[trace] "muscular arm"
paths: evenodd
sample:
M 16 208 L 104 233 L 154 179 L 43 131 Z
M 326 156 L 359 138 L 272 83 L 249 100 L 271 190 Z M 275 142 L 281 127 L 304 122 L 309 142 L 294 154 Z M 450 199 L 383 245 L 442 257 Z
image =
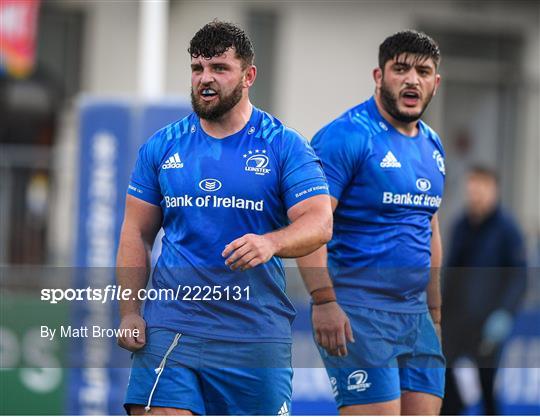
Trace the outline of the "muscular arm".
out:
M 312 252 L 320 247 L 330 240 L 332 231 L 332 213 L 329 196 L 325 195 L 318 195 L 302 201 L 289 209 L 287 214 L 292 223 L 285 228 L 262 235 L 247 234 L 233 241 L 226 246 L 222 254 L 226 259 L 225 263 L 233 269 L 248 269 L 267 262 L 274 256 L 289 258 L 303 256 Z
M 331 239 L 332 233 L 333 217 L 330 202 L 330 197 L 326 195 L 318 195 L 305 200 L 295 205 L 288 210 L 288 214 L 291 224 L 285 228 L 265 235 L 274 242 L 277 249 L 275 255 L 285 258 L 293 258 L 306 255 L 321 247 Z
M 117 267 L 116 271 L 117 283 L 124 289 L 131 289 L 132 298 L 136 298 L 137 292 L 141 289 L 146 288 L 150 269 L 150 253 L 155 237 L 161 226 L 162 215 L 161 208 L 128 195 L 126 201 L 125 215 L 122 227 L 117 258 Z M 145 345 L 145 324 L 140 314 L 141 300 L 133 299 L 120 301 L 121 328 L 138 329 L 141 337 L 137 338 L 129 337 L 122 337 L 117 341 L 121 346 L 129 350 L 136 350 Z
M 427 302 L 432 319 L 439 337 L 441 332 L 440 326 L 441 324 L 441 310 L 442 302 L 440 284 L 440 272 L 442 264 L 442 245 L 439 226 L 438 218 L 437 214 L 433 216 L 431 223 L 432 228 L 431 249 L 431 259 L 430 280 L 427 289 Z

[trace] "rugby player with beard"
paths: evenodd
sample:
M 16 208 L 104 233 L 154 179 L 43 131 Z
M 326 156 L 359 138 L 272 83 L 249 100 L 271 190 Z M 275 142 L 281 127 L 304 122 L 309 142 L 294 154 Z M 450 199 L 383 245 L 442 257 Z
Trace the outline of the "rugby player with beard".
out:
M 444 152 L 438 135 L 420 119 L 439 86 L 440 53 L 437 44 L 426 34 L 408 30 L 391 35 L 379 47 L 379 65 L 373 72 L 376 89 L 373 97 L 348 111 L 321 129 L 310 143 L 321 160 L 328 180 L 334 215 L 333 238 L 327 245 L 298 261 L 304 280 L 313 300 L 312 317 L 314 335 L 327 370 L 339 410 L 342 415 L 412 414 L 431 415 L 439 413 L 444 390 L 445 363 L 440 344 L 441 301 L 439 279 L 442 251 L 436 212 L 441 202 L 445 177 Z
M 293 258 L 311 253 L 331 239 L 332 215 L 328 188 L 320 162 L 305 139 L 271 115 L 253 106 L 249 98 L 249 90 L 256 78 L 253 47 L 243 30 L 230 23 L 212 21 L 196 33 L 188 49 L 191 59 L 191 95 L 194 113 L 159 130 L 141 148 L 130 182 L 117 261 L 119 284 L 137 294 L 146 287 L 149 276 L 149 250 L 159 229 L 163 227 L 162 251 L 152 275 L 154 289 L 170 290 L 176 297 L 147 301 L 142 315 L 140 299 L 124 300 L 120 303 L 121 328 L 138 330 L 140 336 L 119 338 L 119 345 L 135 353 L 124 407 L 132 414 L 174 415 L 289 415 L 292 387 L 291 348 L 291 325 L 295 311 L 285 292 L 285 279 L 282 258 Z

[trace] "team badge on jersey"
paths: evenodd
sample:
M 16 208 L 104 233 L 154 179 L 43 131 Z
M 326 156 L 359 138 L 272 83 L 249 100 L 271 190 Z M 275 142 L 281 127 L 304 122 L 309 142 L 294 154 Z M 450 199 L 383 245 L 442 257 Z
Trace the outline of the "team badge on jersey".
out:
M 254 151 L 250 150 L 245 154 L 243 156 L 245 160 L 245 171 L 249 172 L 253 172 L 257 175 L 264 175 L 268 174 L 271 170 L 267 167 L 269 163 L 269 159 L 266 154 L 266 150 L 261 150 L 257 149 Z
M 444 176 L 445 174 L 445 164 L 444 159 L 440 152 L 437 150 L 435 150 L 432 155 L 436 162 L 439 170 Z

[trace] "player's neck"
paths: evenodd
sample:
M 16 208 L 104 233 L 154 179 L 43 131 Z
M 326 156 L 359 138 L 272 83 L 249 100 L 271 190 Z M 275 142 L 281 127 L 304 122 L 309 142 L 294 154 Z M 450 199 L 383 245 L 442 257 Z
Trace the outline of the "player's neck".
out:
M 248 98 L 244 98 L 235 106 L 222 117 L 219 120 L 211 121 L 204 119 L 200 119 L 201 126 L 207 135 L 214 137 L 212 138 L 221 139 L 232 135 L 243 129 L 250 119 L 252 113 L 253 107 Z
M 387 112 L 382 104 L 378 95 L 376 95 L 375 98 L 376 105 L 380 113 L 384 119 L 394 127 L 397 131 L 406 136 L 411 137 L 415 137 L 418 133 L 418 120 L 409 123 L 405 123 L 397 120 L 393 117 Z

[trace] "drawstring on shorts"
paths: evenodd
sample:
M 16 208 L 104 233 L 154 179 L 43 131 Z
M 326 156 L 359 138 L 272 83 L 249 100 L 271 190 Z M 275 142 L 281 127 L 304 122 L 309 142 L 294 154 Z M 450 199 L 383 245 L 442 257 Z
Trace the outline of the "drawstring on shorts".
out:
M 182 335 L 181 333 L 177 333 L 173 341 L 169 347 L 162 360 L 159 365 L 160 366 L 154 370 L 157 375 L 155 382 L 149 396 L 147 404 L 145 408 L 145 412 L 150 412 L 151 407 L 150 407 L 152 399 L 154 393 L 158 383 L 161 375 L 165 367 L 166 361 L 168 357 L 173 350 L 177 345 L 179 340 Z

